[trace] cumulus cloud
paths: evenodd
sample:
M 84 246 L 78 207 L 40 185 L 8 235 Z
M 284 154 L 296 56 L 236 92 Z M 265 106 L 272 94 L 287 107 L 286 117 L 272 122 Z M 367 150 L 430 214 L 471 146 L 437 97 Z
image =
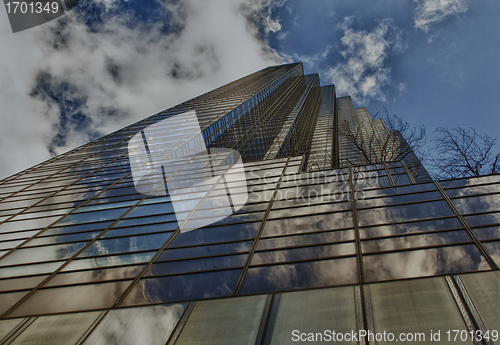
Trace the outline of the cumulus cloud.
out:
M 219 0 L 205 1 L 189 0 L 157 2 L 163 11 L 157 18 L 139 21 L 132 10 L 120 12 L 121 0 L 80 0 L 80 10 L 75 10 L 57 20 L 21 34 L 9 34 L 6 15 L 0 18 L 1 42 L 8 53 L 0 56 L 0 98 L 2 127 L 0 127 L 1 159 L 0 177 L 13 173 L 100 136 L 270 65 L 282 63 L 283 59 L 267 43 L 264 35 L 281 30 L 279 21 L 271 19 L 272 0 Z M 88 16 L 95 11 L 99 11 L 99 19 Z
M 341 60 L 335 67 L 330 69 L 329 73 L 331 78 L 331 82 L 335 84 L 338 95 L 350 95 L 356 103 L 364 103 L 371 99 L 385 100 L 385 95 L 383 90 L 391 81 L 390 74 L 391 70 L 386 63 L 390 53 L 400 51 L 402 47 L 400 30 L 389 20 L 381 21 L 372 31 L 360 30 L 354 30 L 352 27 L 353 17 L 347 17 L 341 26 L 344 31 L 344 34 L 341 40 L 342 47 L 341 56 Z
M 432 25 L 442 21 L 448 17 L 458 15 L 467 11 L 467 0 L 414 0 L 415 8 L 415 27 L 424 31 L 427 33 Z

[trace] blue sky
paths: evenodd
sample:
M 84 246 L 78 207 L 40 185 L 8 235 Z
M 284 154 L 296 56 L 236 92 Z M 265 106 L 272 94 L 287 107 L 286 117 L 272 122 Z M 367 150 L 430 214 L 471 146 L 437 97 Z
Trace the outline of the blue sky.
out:
M 0 179 L 102 135 L 272 64 L 303 61 L 306 73 L 319 73 L 322 85 L 335 84 L 338 96 L 352 95 L 356 107 L 366 106 L 373 115 L 385 108 L 415 125 L 425 124 L 429 136 L 437 126 L 474 127 L 480 132 L 499 139 L 500 120 L 497 101 L 500 88 L 500 70 L 498 64 L 500 53 L 500 2 L 495 0 L 353 0 L 349 1 L 324 0 L 81 0 L 75 9 L 58 20 L 12 35 L 4 7 L 0 9 L 0 110 Z

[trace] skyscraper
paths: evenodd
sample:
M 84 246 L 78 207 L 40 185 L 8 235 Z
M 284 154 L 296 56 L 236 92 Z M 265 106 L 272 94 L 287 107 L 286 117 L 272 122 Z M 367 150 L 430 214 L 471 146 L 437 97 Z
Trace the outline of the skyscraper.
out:
M 320 87 L 318 75 L 304 75 L 301 63 L 268 67 L 0 181 L 0 344 L 114 344 L 278 344 L 324 342 L 381 344 L 404 339 L 408 341 L 454 343 L 498 343 L 500 280 L 500 175 L 433 182 L 405 140 L 380 120 L 373 120 L 366 108 L 354 109 L 349 97 L 336 98 L 334 86 Z

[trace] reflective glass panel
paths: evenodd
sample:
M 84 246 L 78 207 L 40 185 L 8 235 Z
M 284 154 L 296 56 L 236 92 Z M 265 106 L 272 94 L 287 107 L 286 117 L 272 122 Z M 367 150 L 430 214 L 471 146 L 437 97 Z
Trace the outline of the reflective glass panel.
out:
M 386 251 L 407 248 L 411 248 L 433 246 L 452 243 L 469 242 L 473 241 L 471 237 L 468 234 L 466 230 L 459 230 L 455 231 L 444 231 L 433 233 L 409 236 L 404 236 L 368 241 L 362 241 L 361 245 L 363 253 L 370 252 Z
M 247 254 L 243 254 L 239 255 L 233 255 L 196 259 L 177 261 L 154 263 L 145 275 L 150 276 L 172 274 L 190 272 L 212 270 L 218 269 L 242 267 L 246 263 Z
M 283 293 L 280 298 L 278 311 L 272 334 L 271 345 L 290 344 L 292 340 L 292 332 L 300 329 L 299 333 L 320 333 L 323 335 L 325 330 L 335 330 L 335 332 L 345 334 L 357 330 L 355 301 L 354 291 L 354 287 L 341 287 L 337 288 L 319 289 L 314 290 Z M 310 344 L 313 342 L 296 340 L 294 336 L 293 344 Z M 318 343 L 329 343 L 328 339 L 324 338 L 318 339 Z M 343 344 L 358 344 L 358 341 L 345 341 L 344 339 Z
M 22 278 L 4 279 L 0 280 L 0 291 L 17 290 L 26 289 L 30 289 L 36 286 L 48 277 L 48 275 L 44 275 L 40 276 L 28 277 Z
M 256 338 L 266 299 L 266 295 L 237 298 L 223 299 L 208 301 L 202 301 L 197 303 L 176 342 L 176 345 L 221 345 L 246 344 L 251 345 L 255 344 Z
M 180 275 L 141 279 L 123 301 L 120 306 L 147 304 L 201 299 L 208 298 L 230 296 L 233 292 L 235 286 L 242 269 L 235 270 L 229 270 L 188 274 L 184 275 Z
M 448 341 L 446 332 L 450 331 L 454 335 L 452 330 L 465 331 L 468 335 L 468 330 L 447 284 L 443 277 L 427 279 L 417 279 L 386 283 L 369 285 L 369 291 L 375 332 L 394 332 L 396 340 L 400 333 L 413 334 L 411 335 L 423 334 L 426 338 L 413 339 L 412 343 L 423 344 L 430 344 L 434 342 L 430 337 L 431 332 L 440 332 L 440 341 L 435 342 L 441 344 L 471 344 L 469 335 L 468 342 L 461 342 L 460 337 L 454 341 Z M 377 344 L 390 344 L 395 342 L 383 341 L 377 341 Z
M 175 230 L 178 226 L 177 222 L 172 222 L 168 223 L 165 223 L 137 226 L 125 228 L 112 228 L 106 232 L 103 236 L 103 238 L 119 236 L 124 236 L 128 235 L 141 234 L 155 233 L 158 232 L 171 231 Z
M 482 240 L 493 239 L 500 239 L 500 226 L 492 226 L 488 227 L 474 228 L 472 230 L 475 235 L 476 235 L 478 239 Z
M 416 222 L 412 222 L 397 224 L 392 224 L 362 228 L 360 230 L 360 236 L 362 239 L 376 237 L 383 237 L 401 234 L 422 232 L 427 231 L 437 231 L 442 230 L 462 228 L 463 226 L 458 218 L 454 217 L 450 218 L 431 220 L 423 220 Z
M 110 344 L 131 345 L 162 345 L 166 343 L 183 312 L 185 308 L 186 304 L 174 304 L 172 305 L 163 305 L 146 307 L 117 309 L 110 311 L 105 318 L 93 332 L 84 344 L 93 345 L 106 345 Z
M 184 246 L 207 244 L 211 243 L 220 242 L 238 241 L 239 240 L 251 239 L 255 237 L 260 226 L 260 222 L 253 222 L 251 223 L 246 223 L 231 225 L 212 227 L 207 227 L 179 233 L 176 236 L 169 245 L 168 248 Z
M 76 242 L 78 243 L 73 243 L 49 246 L 17 249 L 9 255 L 0 260 L 0 266 L 27 263 L 31 263 L 43 261 L 49 261 L 62 259 L 66 259 L 74 255 L 75 253 L 86 245 L 86 242 Z
M 500 266 L 500 241 L 493 241 L 491 242 L 483 242 L 483 246 L 496 263 L 496 264 Z
M 66 262 L 64 261 L 56 261 L 58 262 L 53 262 L 38 264 L 27 265 L 17 266 L 4 267 L 0 269 L 0 277 L 14 277 L 18 276 L 29 275 L 53 272 L 63 264 Z
M 352 243 L 346 243 L 321 246 L 316 246 L 290 249 L 286 250 L 277 250 L 261 252 L 256 252 L 253 256 L 251 266 L 269 263 L 274 263 L 305 260 L 317 258 L 322 258 L 347 255 L 351 255 L 356 253 L 355 244 L 351 242 Z
M 271 249 L 276 248 L 300 246 L 304 245 L 325 243 L 347 241 L 354 240 L 355 237 L 354 230 L 345 230 L 343 231 L 338 231 L 326 232 L 311 234 L 289 236 L 273 238 L 266 238 L 260 239 L 257 248 L 257 250 Z
M 239 294 L 265 293 L 269 292 L 331 286 L 349 284 L 354 284 L 358 282 L 358 272 L 357 261 L 355 257 L 344 258 L 306 262 L 249 268 L 244 280 Z
M 460 278 L 464 285 L 472 301 L 487 329 L 491 330 L 498 330 L 498 325 L 500 325 L 500 272 L 496 271 L 494 272 L 489 272 L 469 274 L 460 275 Z M 500 341 L 496 340 L 495 344 L 499 344 Z
M 67 287 L 55 288 L 39 289 L 31 296 L 12 312 L 8 315 L 15 316 L 35 315 L 53 313 L 62 313 L 77 310 L 83 310 L 102 309 L 111 307 L 126 289 L 132 281 L 122 281 L 118 282 L 81 285 Z
M 97 267 L 102 267 L 124 265 L 130 264 L 137 263 L 149 262 L 156 253 L 157 252 L 146 252 L 142 253 L 138 253 L 119 255 L 107 256 L 85 259 L 78 259 L 74 260 L 67 265 L 62 271 L 68 271 L 84 269 L 92 268 Z
M 44 285 L 44 287 L 60 285 L 79 284 L 90 282 L 101 282 L 110 280 L 135 278 L 137 276 L 141 273 L 145 266 L 146 265 L 141 265 L 137 266 L 128 266 L 104 269 L 98 269 L 65 273 L 58 273 Z
M 363 256 L 365 279 L 368 281 L 377 281 L 426 276 L 487 270 L 491 269 L 475 244 L 469 244 L 465 245 L 406 251 L 392 253 Z
M 75 344 L 78 340 L 91 325 L 101 312 L 90 312 L 88 313 L 76 313 L 60 315 L 44 316 L 38 318 L 11 343 L 14 345 L 38 344 L 41 345 L 54 345 Z
M 113 254 L 137 251 L 158 249 L 171 237 L 172 233 L 164 233 L 148 235 L 133 236 L 109 239 L 102 240 L 98 240 L 83 252 L 79 257 Z
M 253 241 L 246 241 L 242 242 L 226 243 L 222 244 L 201 246 L 180 248 L 178 249 L 168 249 L 163 252 L 159 257 L 157 261 L 167 260 L 182 259 L 194 257 L 210 256 L 224 254 L 228 254 L 242 252 L 248 252 L 252 245 Z
M 276 236 L 290 234 L 308 233 L 326 230 L 332 230 L 336 229 L 349 228 L 353 226 L 352 212 L 348 211 L 349 212 L 343 212 L 308 216 L 267 221 L 263 232 L 262 237 Z
M 30 290 L 26 291 L 14 292 L 1 293 L 0 296 L 0 314 L 2 314 L 5 312 L 25 296 L 29 291 Z
M 0 341 L 12 331 L 19 323 L 25 319 L 8 319 L 6 320 L 0 320 Z

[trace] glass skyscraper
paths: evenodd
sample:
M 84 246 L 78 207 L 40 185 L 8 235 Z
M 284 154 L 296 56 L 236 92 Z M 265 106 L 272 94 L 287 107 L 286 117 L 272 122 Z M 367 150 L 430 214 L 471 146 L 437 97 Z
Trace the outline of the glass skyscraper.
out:
M 311 344 L 315 343 L 384 344 L 401 342 L 454 344 L 459 343 L 500 344 L 500 175 L 434 182 L 401 136 L 390 131 L 382 120 L 373 120 L 366 108 L 354 109 L 350 97 L 337 98 L 334 85 L 321 87 L 318 75 L 304 75 L 301 63 L 269 67 L 183 103 L 0 181 L 0 344 Z

